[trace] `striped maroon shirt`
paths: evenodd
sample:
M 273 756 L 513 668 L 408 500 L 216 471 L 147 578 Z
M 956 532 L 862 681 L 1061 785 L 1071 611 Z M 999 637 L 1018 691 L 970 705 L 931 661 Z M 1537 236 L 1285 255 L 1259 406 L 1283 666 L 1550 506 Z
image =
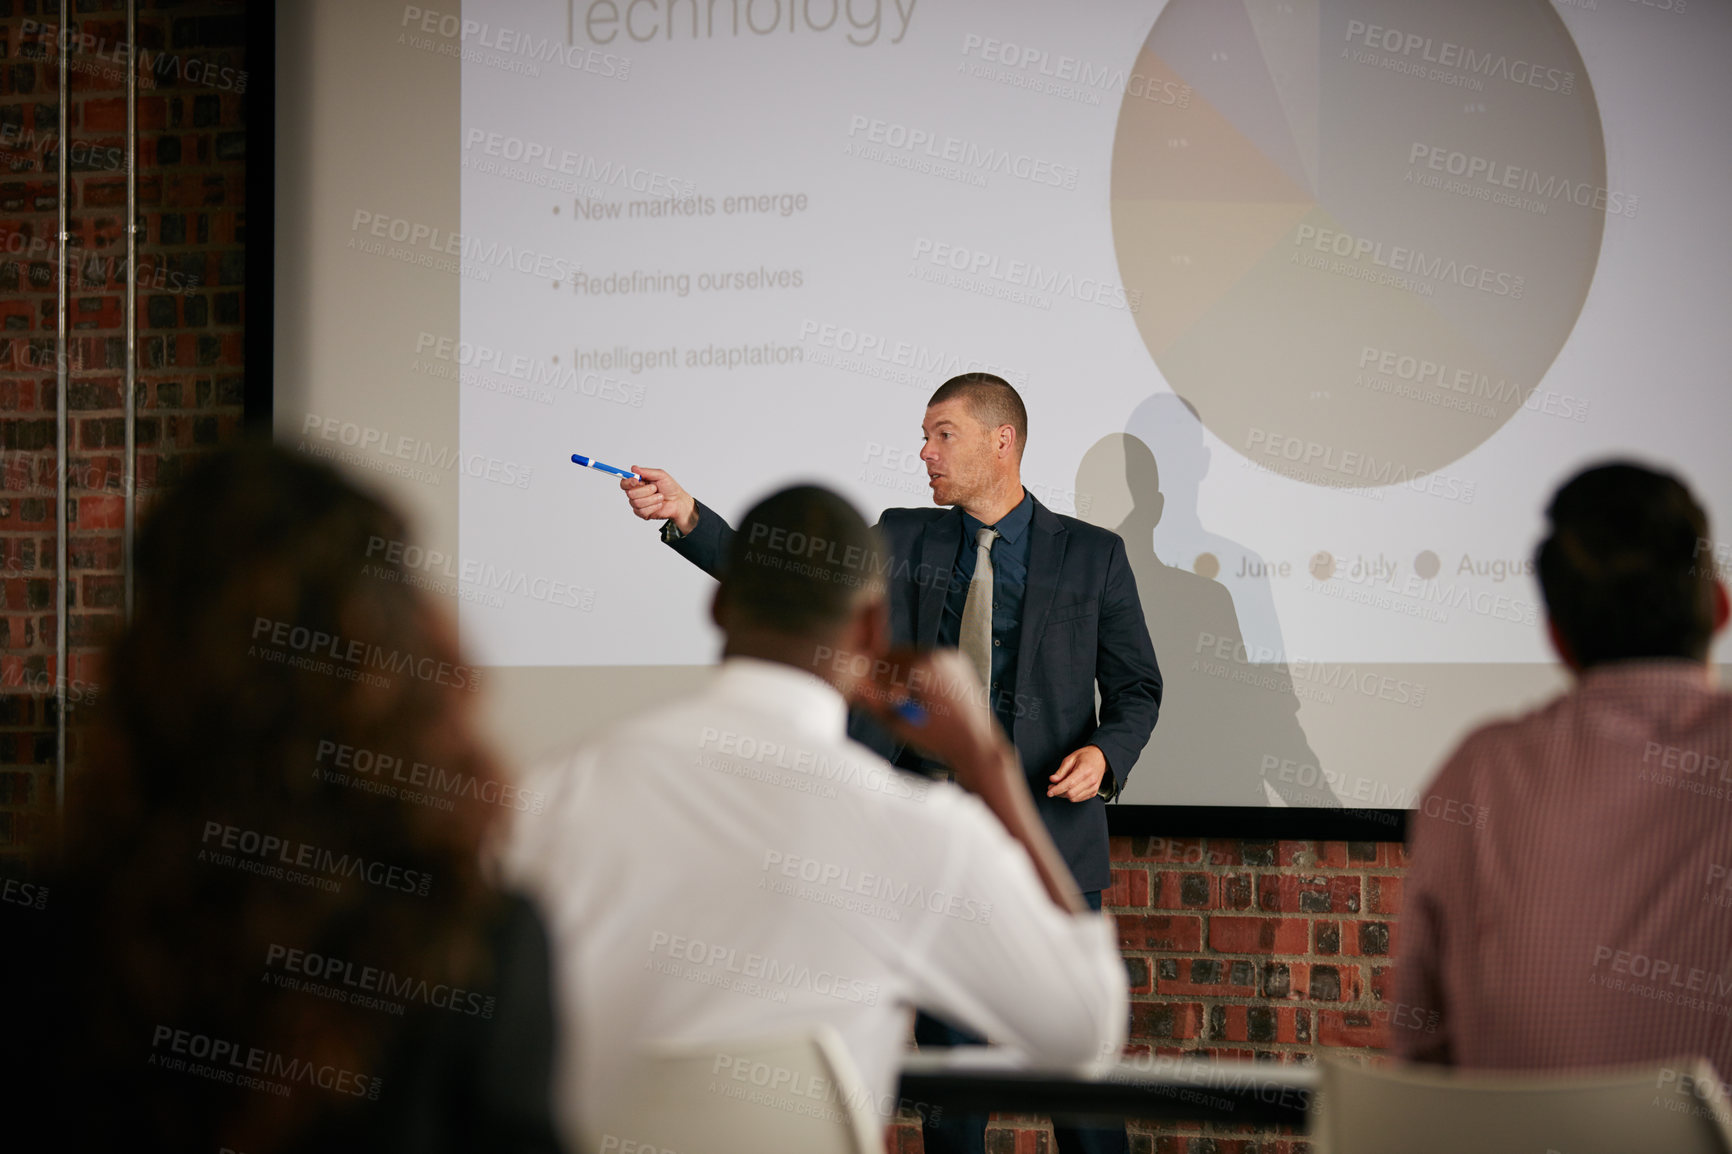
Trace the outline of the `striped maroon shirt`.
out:
M 1481 1068 L 1548 1069 L 1600 1066 L 1689 1054 L 1709 1057 L 1724 1077 L 1732 1073 L 1732 695 L 1715 688 L 1708 666 L 1682 661 L 1635 661 L 1592 669 L 1564 696 L 1523 717 L 1486 726 L 1469 736 L 1433 780 L 1414 815 L 1389 1034 L 1392 1051 L 1405 1058 Z

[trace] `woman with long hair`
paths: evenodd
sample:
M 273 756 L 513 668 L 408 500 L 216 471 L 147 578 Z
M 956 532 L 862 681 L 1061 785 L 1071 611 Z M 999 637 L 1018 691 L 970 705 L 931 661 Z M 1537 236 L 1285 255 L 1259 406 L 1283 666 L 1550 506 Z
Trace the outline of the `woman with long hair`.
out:
M 547 1078 L 553 1046 L 546 935 L 530 906 L 492 885 L 482 863 L 495 825 L 535 800 L 513 787 L 475 736 L 471 718 L 478 676 L 458 651 L 449 614 L 420 590 L 403 520 L 327 467 L 273 446 L 251 445 L 204 460 L 154 508 L 137 544 L 134 617 L 105 653 L 100 712 L 71 774 L 62 860 L 37 920 L 48 956 L 30 965 L 52 984 L 32 1007 L 51 1048 L 38 1073 L 58 1100 L 56 1148 L 209 1151 L 555 1151 Z

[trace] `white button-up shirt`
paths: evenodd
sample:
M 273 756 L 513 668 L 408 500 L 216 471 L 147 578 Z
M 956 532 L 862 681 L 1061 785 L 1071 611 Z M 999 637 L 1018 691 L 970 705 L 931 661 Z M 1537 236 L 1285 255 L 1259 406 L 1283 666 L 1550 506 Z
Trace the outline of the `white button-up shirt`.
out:
M 823 1022 L 839 1031 L 881 1117 L 893 1116 L 899 1061 L 916 1005 L 1048 1064 L 1077 1064 L 1119 1053 L 1127 1014 L 1126 977 L 1109 916 L 1066 914 L 1047 897 L 1027 856 L 980 800 L 953 785 L 904 773 L 846 736 L 845 700 L 823 680 L 789 665 L 731 657 L 703 691 L 625 722 L 533 774 L 527 785 L 548 799 L 541 812 L 522 814 L 506 855 L 509 874 L 539 899 L 553 936 L 562 1027 L 558 1099 L 570 1133 L 623 1090 L 628 1055 L 649 1043 L 706 1043 L 782 1035 Z

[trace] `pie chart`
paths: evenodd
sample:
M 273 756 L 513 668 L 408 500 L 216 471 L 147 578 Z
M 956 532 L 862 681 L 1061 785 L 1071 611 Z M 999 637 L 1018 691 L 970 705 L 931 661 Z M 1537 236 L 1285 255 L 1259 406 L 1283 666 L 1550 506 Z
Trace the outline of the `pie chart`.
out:
M 1595 274 L 1606 217 L 1626 210 L 1621 194 L 1608 188 L 1599 111 L 1580 54 L 1558 14 L 1545 0 L 1171 0 L 1152 25 L 1127 86 L 1115 134 L 1111 187 L 1114 246 L 1142 339 L 1169 384 L 1224 443 L 1259 465 L 1316 486 L 1363 487 L 1394 484 L 1435 472 L 1482 446 L 1522 411 L 1575 326 Z

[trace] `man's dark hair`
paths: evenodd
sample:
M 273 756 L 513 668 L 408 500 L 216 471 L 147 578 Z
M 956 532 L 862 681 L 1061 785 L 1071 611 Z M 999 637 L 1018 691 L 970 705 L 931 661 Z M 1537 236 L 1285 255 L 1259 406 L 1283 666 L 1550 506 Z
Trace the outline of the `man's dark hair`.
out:
M 1020 460 L 1027 439 L 1027 416 L 1024 404 L 1016 390 L 1005 380 L 993 374 L 982 372 L 968 372 L 949 379 L 938 388 L 928 401 L 928 407 L 955 399 L 964 399 L 970 412 L 992 430 L 1006 424 L 1012 425 L 1016 431 L 1018 460 Z
M 848 501 L 826 488 L 806 485 L 780 490 L 751 508 L 731 541 L 720 590 L 721 605 L 739 621 L 789 634 L 807 636 L 821 633 L 847 622 L 864 590 L 881 587 L 882 560 L 888 560 L 877 533 Z
M 1546 512 L 1551 530 L 1536 552 L 1536 567 L 1550 616 L 1580 667 L 1641 658 L 1705 659 L 1714 626 L 1714 570 L 1707 553 L 1708 525 L 1704 511 L 1677 477 L 1625 461 L 1589 468 L 1562 486 Z

